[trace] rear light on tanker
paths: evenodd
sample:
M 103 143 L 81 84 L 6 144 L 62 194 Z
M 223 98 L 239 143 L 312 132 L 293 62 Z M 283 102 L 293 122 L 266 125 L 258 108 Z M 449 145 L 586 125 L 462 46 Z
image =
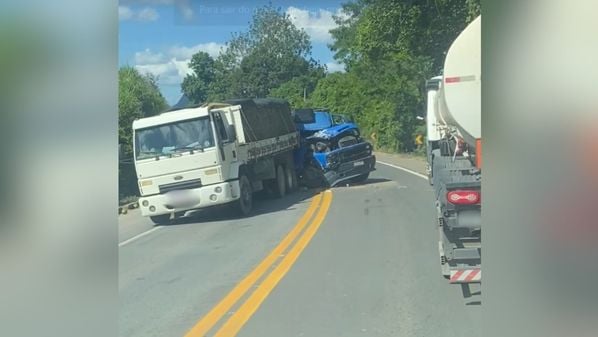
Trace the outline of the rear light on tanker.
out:
M 447 199 L 451 204 L 458 205 L 469 205 L 478 204 L 481 199 L 481 194 L 479 191 L 471 190 L 454 190 L 456 191 L 451 191 L 447 193 Z

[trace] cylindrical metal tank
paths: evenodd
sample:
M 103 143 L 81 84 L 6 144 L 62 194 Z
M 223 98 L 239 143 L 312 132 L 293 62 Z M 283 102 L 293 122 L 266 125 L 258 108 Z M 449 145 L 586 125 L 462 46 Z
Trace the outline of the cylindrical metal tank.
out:
M 438 96 L 438 106 L 436 113 L 438 123 L 454 127 L 458 130 L 465 142 L 475 147 L 476 139 L 481 139 L 481 17 L 478 17 L 468 25 L 452 44 L 445 59 L 443 78 Z

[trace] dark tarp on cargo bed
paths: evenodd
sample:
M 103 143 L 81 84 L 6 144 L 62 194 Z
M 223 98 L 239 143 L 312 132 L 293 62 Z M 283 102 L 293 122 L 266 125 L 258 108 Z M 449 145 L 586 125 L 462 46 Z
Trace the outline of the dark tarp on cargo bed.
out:
M 309 108 L 304 108 L 306 109 L 299 109 L 292 111 L 292 115 L 294 118 L 295 123 L 306 124 L 316 123 L 314 110 Z
M 249 142 L 271 138 L 291 133 L 296 131 L 295 125 L 292 118 L 290 106 L 287 101 L 280 99 L 263 98 L 265 99 L 232 99 L 224 102 L 233 105 L 240 105 L 243 109 L 241 114 L 246 141 Z

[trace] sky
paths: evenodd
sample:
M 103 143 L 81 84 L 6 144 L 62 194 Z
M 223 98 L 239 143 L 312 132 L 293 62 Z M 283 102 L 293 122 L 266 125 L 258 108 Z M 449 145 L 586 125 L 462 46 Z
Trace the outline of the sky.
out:
M 286 0 L 257 0 L 250 1 L 230 0 L 119 0 L 119 66 L 131 65 L 143 73 L 149 73 L 157 76 L 159 88 L 170 105 L 175 104 L 181 96 L 180 85 L 185 75 L 190 72 L 188 63 L 194 53 L 201 50 L 215 57 L 230 38 L 232 33 L 246 31 L 254 10 L 269 3 L 289 14 L 294 24 L 306 31 L 312 42 L 312 57 L 328 67 L 328 72 L 343 71 L 343 66 L 333 60 L 333 52 L 326 46 L 332 41 L 329 30 L 335 27 L 333 15 L 341 14 L 340 7 L 345 0 L 294 1 Z

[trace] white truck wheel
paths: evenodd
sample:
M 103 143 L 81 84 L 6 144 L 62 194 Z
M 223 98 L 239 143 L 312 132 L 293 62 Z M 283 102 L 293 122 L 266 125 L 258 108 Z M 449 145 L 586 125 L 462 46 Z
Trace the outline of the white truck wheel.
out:
M 285 169 L 287 189 L 288 192 L 292 192 L 296 190 L 298 186 L 297 177 L 296 173 L 293 167 L 291 166 L 286 166 Z
M 241 175 L 239 180 L 240 192 L 240 196 L 236 203 L 236 208 L 240 215 L 245 216 L 251 212 L 253 203 L 253 193 L 250 181 L 245 175 Z
M 280 198 L 284 197 L 286 195 L 286 191 L 287 181 L 285 171 L 282 165 L 278 165 L 276 170 L 275 189 L 275 195 Z

